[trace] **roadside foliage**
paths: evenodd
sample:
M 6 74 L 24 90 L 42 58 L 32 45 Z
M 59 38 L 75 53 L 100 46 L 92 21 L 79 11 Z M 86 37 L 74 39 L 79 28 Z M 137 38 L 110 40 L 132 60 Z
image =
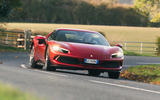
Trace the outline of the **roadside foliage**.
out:
M 135 0 L 134 7 L 137 12 L 147 17 L 149 21 L 151 26 L 160 26 L 160 9 L 159 11 L 160 7 L 160 0 Z
M 21 92 L 20 90 L 16 89 L 9 85 L 5 85 L 1 83 L 0 84 L 0 100 L 40 100 L 42 99 L 38 99 L 38 98 L 31 95 L 27 93 Z
M 133 80 L 141 82 L 143 82 L 147 83 L 160 85 L 160 65 L 142 65 L 134 67 L 129 67 L 129 68 L 121 72 L 121 78 L 130 79 L 128 80 Z
M 41 22 L 58 23 L 77 24 L 86 24 L 91 25 L 89 24 L 104 25 L 116 25 L 135 26 L 147 26 L 147 18 L 143 15 L 136 12 L 132 6 L 125 5 L 121 5 L 117 4 L 117 0 L 102 0 L 97 3 L 97 0 L 48 0 L 22 0 L 21 2 L 22 6 L 12 10 L 9 15 L 6 19 L 1 21 L 26 22 Z

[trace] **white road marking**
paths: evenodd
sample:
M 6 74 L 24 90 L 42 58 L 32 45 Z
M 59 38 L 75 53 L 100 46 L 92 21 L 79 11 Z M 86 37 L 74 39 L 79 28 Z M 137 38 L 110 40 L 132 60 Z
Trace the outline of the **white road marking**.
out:
M 24 65 L 26 64 L 21 64 L 21 66 L 19 67 L 27 69 L 28 68 Z
M 112 86 L 116 86 L 117 87 L 130 89 L 135 90 L 147 92 L 158 94 L 160 94 L 160 91 L 148 90 L 146 89 L 133 87 L 124 85 L 116 84 L 104 82 L 100 81 L 90 80 L 90 82 L 96 83 L 109 85 Z
M 100 84 L 104 84 L 112 86 L 116 86 L 117 87 L 130 89 L 135 90 L 147 92 L 151 93 L 160 94 L 160 91 L 148 90 L 146 89 L 133 87 L 124 85 L 116 84 L 105 82 L 93 80 L 88 80 L 91 82 Z M 69 77 L 66 75 L 62 75 L 58 74 L 45 71 L 34 69 L 27 69 L 29 68 L 24 65 L 26 64 L 21 64 L 21 68 L 23 68 L 34 71 L 43 73 L 53 75 L 65 77 Z
M 66 75 L 64 75 L 53 73 L 41 70 L 35 69 L 29 69 L 25 64 L 21 64 L 21 68 L 23 68 L 37 72 L 39 72 L 52 75 L 60 76 L 65 77 L 69 77 Z
M 160 64 L 160 63 L 150 63 L 140 62 L 137 64 L 147 65 L 156 64 Z

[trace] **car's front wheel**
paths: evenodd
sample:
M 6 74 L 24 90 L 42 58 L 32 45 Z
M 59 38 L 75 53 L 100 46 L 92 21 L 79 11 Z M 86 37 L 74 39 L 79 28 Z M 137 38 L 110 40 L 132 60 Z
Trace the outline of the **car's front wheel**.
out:
M 43 67 L 39 65 L 38 65 L 36 61 L 35 62 L 35 58 L 34 53 L 35 53 L 34 46 L 33 46 L 30 52 L 29 62 L 30 66 L 30 68 L 36 68 L 41 69 Z
M 88 75 L 93 76 L 98 76 L 102 73 L 100 71 L 94 70 L 88 70 Z
M 109 78 L 118 79 L 120 75 L 120 72 L 108 72 Z
M 49 56 L 49 50 L 47 49 L 45 60 L 45 63 L 43 69 L 47 70 L 48 71 L 55 71 L 57 69 L 55 68 L 52 66 L 51 65 L 51 64 Z

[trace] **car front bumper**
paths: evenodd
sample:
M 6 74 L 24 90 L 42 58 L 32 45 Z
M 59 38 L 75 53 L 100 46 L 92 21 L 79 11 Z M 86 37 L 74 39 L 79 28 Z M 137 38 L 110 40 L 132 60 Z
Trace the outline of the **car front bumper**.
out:
M 84 63 L 84 59 L 86 58 L 81 58 L 65 55 L 53 55 L 55 56 L 50 56 L 50 59 L 52 66 L 59 68 L 75 70 L 94 70 L 109 71 L 121 71 L 123 62 L 123 59 L 111 59 L 101 60 L 100 59 L 99 64 L 88 64 Z

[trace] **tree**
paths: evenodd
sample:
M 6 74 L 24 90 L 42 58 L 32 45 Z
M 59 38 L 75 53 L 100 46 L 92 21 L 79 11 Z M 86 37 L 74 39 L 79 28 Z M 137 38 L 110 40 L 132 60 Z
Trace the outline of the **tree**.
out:
M 11 10 L 15 8 L 20 6 L 21 5 L 20 0 L 0 0 L 0 17 L 5 17 L 9 14 Z
M 152 18 L 151 22 L 155 23 L 160 22 L 160 13 L 157 14 L 157 15 Z
M 148 18 L 151 22 L 154 17 L 155 20 L 155 16 L 157 19 L 157 17 L 160 12 L 160 0 L 135 0 L 134 7 L 138 12 L 147 17 L 148 17 Z

